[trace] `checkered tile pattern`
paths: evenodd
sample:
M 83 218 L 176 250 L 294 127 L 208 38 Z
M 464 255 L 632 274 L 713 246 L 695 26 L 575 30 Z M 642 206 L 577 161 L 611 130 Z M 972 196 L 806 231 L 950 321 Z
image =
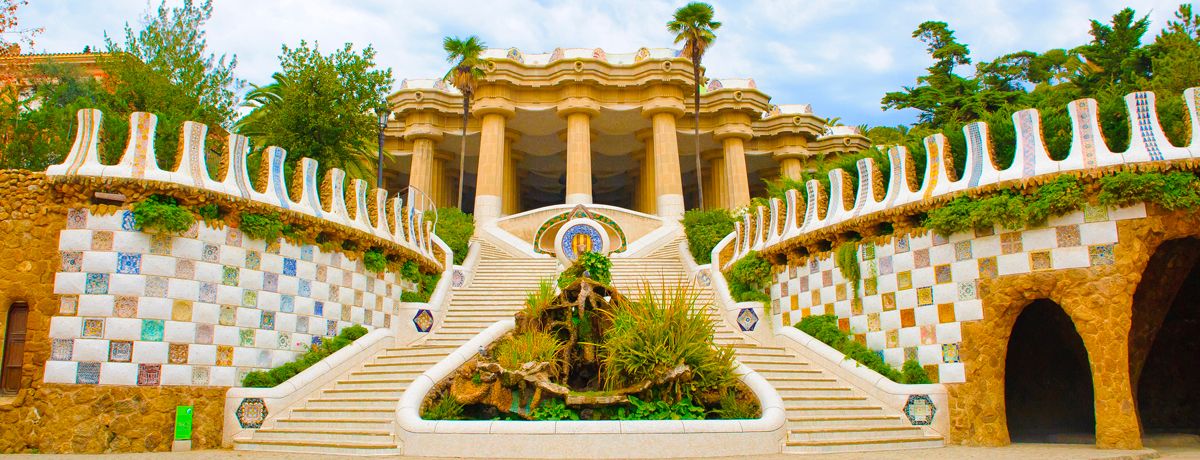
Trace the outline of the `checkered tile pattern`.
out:
M 67 228 L 60 233 L 61 269 L 56 275 L 55 292 L 60 296 L 61 310 L 51 321 L 52 356 L 46 367 L 45 382 L 144 385 L 238 386 L 246 372 L 273 368 L 293 360 L 313 345 L 351 325 L 360 324 L 369 329 L 391 327 L 403 286 L 394 273 L 377 274 L 366 271 L 361 261 L 351 261 L 339 252 L 326 253 L 313 246 L 293 246 L 282 240 L 271 244 L 244 236 L 237 228 L 214 229 L 199 223 L 180 236 L 135 231 L 129 210 L 109 215 L 92 215 L 86 208 L 69 211 Z
M 983 319 L 978 280 L 1041 270 L 1080 268 L 1113 264 L 1113 250 L 1118 241 L 1116 220 L 1145 217 L 1144 205 L 1112 210 L 1089 207 L 1082 211 L 1050 219 L 1047 225 L 1014 231 L 998 228 L 955 234 L 946 238 L 930 233 L 919 236 L 907 235 L 893 238 L 889 243 L 860 245 L 859 256 L 862 280 L 857 300 L 831 256 L 811 259 L 780 272 L 771 288 L 771 296 L 783 324 L 791 325 L 810 315 L 837 314 L 841 328 L 881 355 L 888 364 L 899 367 L 908 359 L 916 358 L 924 367 L 935 366 L 934 373 L 943 383 L 965 382 L 965 373 L 961 359 L 961 323 Z

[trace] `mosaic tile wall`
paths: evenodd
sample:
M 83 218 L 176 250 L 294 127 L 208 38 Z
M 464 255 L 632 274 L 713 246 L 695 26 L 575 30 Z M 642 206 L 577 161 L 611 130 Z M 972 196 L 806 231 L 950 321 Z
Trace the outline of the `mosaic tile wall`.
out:
M 964 383 L 965 373 L 960 357 L 962 323 L 983 319 L 979 280 L 1040 271 L 1114 264 L 1113 251 L 1118 239 L 1116 220 L 1145 217 L 1145 207 L 1141 205 L 1118 209 L 1095 207 L 1051 219 L 1046 225 L 1014 231 L 998 228 L 942 237 L 931 232 L 921 236 L 900 236 L 889 243 L 860 245 L 859 254 L 861 275 L 858 300 L 851 285 L 843 278 L 832 257 L 814 258 L 799 266 L 787 266 L 770 288 L 775 313 L 781 315 L 782 324 L 791 325 L 810 315 L 837 314 L 841 328 L 878 353 L 889 364 L 898 368 L 908 359 L 917 359 L 923 366 L 936 368 L 935 382 Z
M 199 223 L 180 237 L 135 231 L 132 213 L 124 210 L 111 215 L 93 215 L 85 208 L 68 212 L 67 228 L 60 233 L 61 266 L 55 280 L 55 293 L 61 297 L 60 310 L 51 322 L 52 356 L 46 365 L 45 382 L 84 384 L 238 386 L 246 372 L 272 368 L 289 362 L 315 344 L 356 323 L 371 329 L 391 327 L 402 288 L 394 273 L 375 274 L 337 252 L 326 253 L 314 246 L 294 246 L 283 241 L 271 244 L 248 238 L 235 228 L 213 229 Z

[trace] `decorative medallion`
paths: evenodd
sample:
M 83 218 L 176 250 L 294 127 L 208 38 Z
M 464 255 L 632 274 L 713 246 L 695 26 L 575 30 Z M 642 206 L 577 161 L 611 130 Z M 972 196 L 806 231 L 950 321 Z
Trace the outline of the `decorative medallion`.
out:
M 697 275 L 697 279 L 701 285 L 706 286 L 706 287 L 711 285 L 711 277 L 708 270 L 701 270 Z
M 562 251 L 566 258 L 573 261 L 583 252 L 592 252 L 601 253 L 603 250 L 603 242 L 599 233 L 592 225 L 588 225 L 584 223 L 578 223 L 567 228 L 560 239 Z
M 742 308 L 737 317 L 737 322 L 740 328 L 744 332 L 754 330 L 757 324 L 759 318 L 752 308 Z
M 252 428 L 256 429 L 261 427 L 268 415 L 268 410 L 262 398 L 245 398 L 240 403 L 236 411 L 236 415 L 240 426 L 244 429 Z
M 463 271 L 457 269 L 453 271 L 452 278 L 452 286 L 455 288 L 459 288 L 465 286 L 465 276 Z
M 415 325 L 417 332 L 426 333 L 430 331 L 434 323 L 434 319 L 430 311 L 426 309 L 419 309 L 413 319 L 414 327 Z
M 921 426 L 927 426 L 931 424 L 936 413 L 936 408 L 930 396 L 921 394 L 923 395 L 910 395 L 904 407 L 904 412 L 912 425 Z

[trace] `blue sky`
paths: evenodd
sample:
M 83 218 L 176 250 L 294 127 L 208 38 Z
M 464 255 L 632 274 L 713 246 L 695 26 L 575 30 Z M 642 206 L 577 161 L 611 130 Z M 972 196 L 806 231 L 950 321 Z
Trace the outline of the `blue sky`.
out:
M 777 103 L 811 103 L 817 115 L 842 118 L 844 124 L 890 125 L 914 121 L 912 111 L 882 111 L 879 102 L 884 93 L 912 84 L 931 62 L 912 32 L 923 20 L 947 21 L 961 42 L 968 44 L 975 60 L 989 60 L 1004 53 L 1024 49 L 1038 51 L 1081 44 L 1088 40 L 1089 18 L 1106 19 L 1126 5 L 1151 16 L 1151 37 L 1172 17 L 1179 1 L 1037 0 L 860 1 L 856 0 L 713 1 L 718 19 L 724 24 L 705 61 L 712 77 L 750 77 Z M 397 83 L 404 78 L 440 77 L 447 67 L 439 44 L 443 35 L 478 34 L 490 47 L 516 47 L 528 52 L 547 52 L 557 47 L 600 47 L 614 53 L 631 52 L 641 47 L 671 47 L 673 37 L 662 28 L 672 11 L 686 1 L 624 0 L 547 2 L 530 0 L 371 0 L 367 1 L 271 0 L 214 0 L 214 14 L 207 27 L 210 50 L 238 56 L 238 76 L 250 82 L 265 82 L 276 69 L 280 45 L 316 40 L 327 50 L 352 41 L 356 46 L 375 45 L 380 66 L 391 67 Z M 37 0 L 19 11 L 23 27 L 45 27 L 35 46 L 39 52 L 79 52 L 85 45 L 102 46 L 105 32 L 120 38 L 126 21 L 136 29 L 141 17 L 153 4 L 144 0 Z

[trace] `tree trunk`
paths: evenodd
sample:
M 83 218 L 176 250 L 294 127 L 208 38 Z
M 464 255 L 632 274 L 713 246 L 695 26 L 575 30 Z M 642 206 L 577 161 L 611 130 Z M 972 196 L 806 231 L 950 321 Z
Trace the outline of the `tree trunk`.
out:
M 698 209 L 704 209 L 701 155 L 700 150 L 699 131 L 700 114 L 699 116 L 700 94 L 700 87 L 701 83 L 699 77 L 700 59 L 698 55 L 693 60 L 694 79 L 695 83 L 694 104 L 694 142 L 696 175 L 697 185 Z
M 471 96 L 469 92 L 463 92 L 463 106 L 461 130 L 460 157 L 458 184 L 458 189 L 457 204 L 460 210 L 465 211 L 463 200 L 464 181 L 465 169 L 465 153 L 467 146 L 466 132 L 467 128 L 469 114 L 470 100 Z

